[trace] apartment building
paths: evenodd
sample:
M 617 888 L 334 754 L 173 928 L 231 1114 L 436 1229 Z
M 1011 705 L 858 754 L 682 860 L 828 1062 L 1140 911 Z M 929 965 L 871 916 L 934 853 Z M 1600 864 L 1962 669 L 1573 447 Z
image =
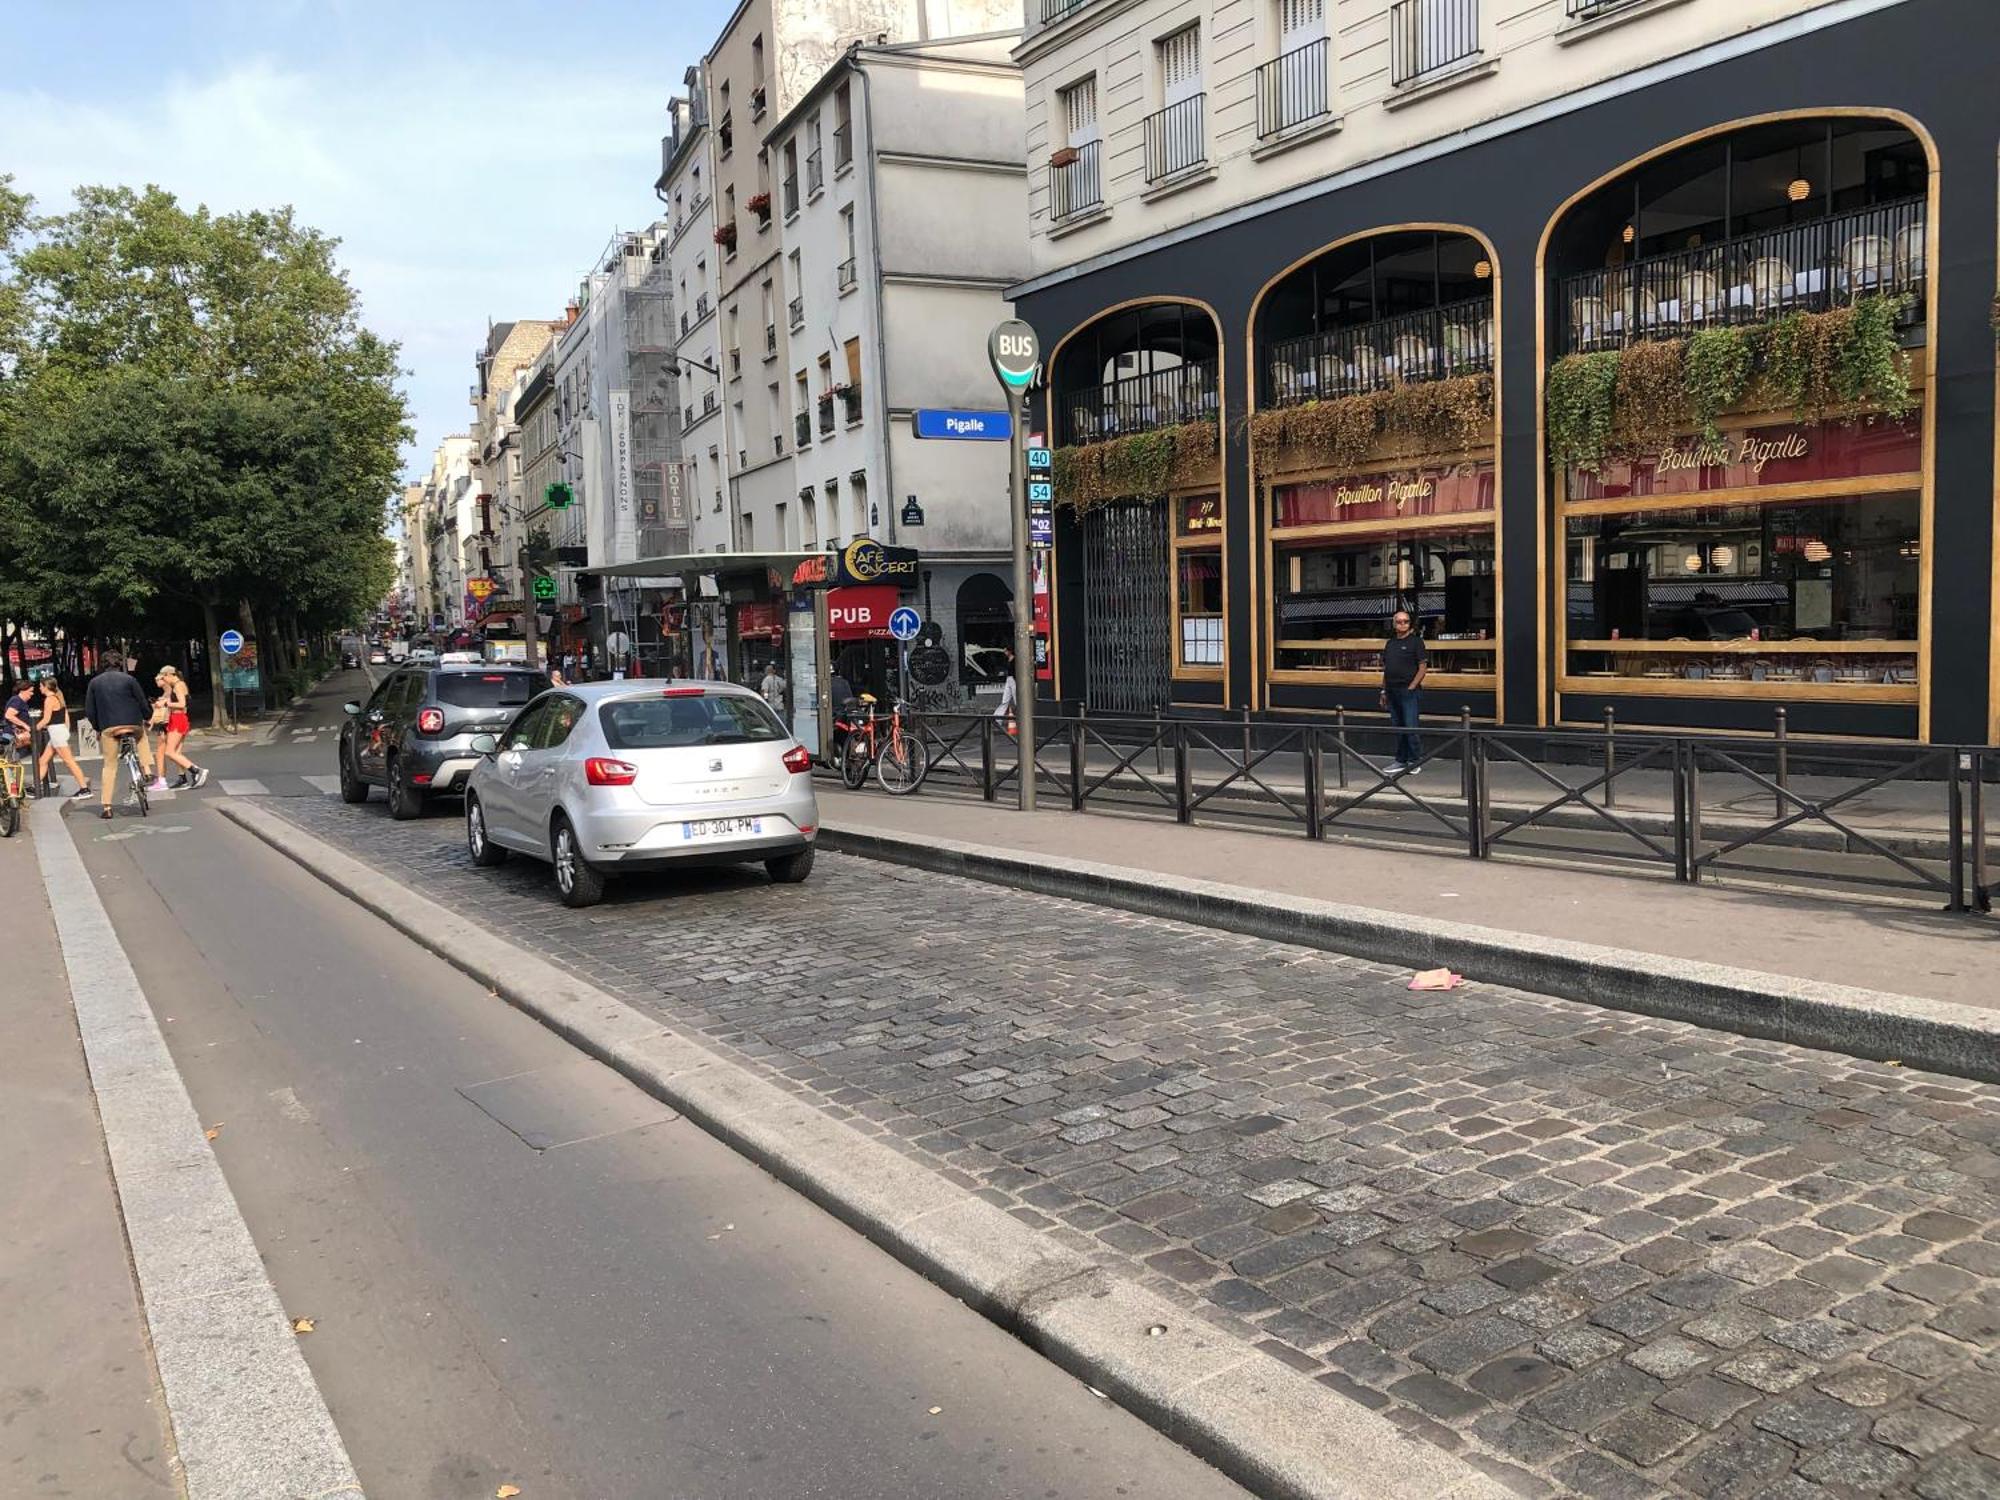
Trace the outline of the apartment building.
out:
M 1023 44 L 1033 274 L 1011 290 L 1047 352 L 1038 416 L 1058 450 L 1054 694 L 1126 713 L 1164 704 L 1299 715 L 1373 712 L 1386 619 L 1408 608 L 1432 643 L 1431 703 L 1514 725 L 1620 724 L 1769 732 L 1781 707 L 1795 732 L 1983 743 L 2000 732 L 2000 662 L 1995 659 L 1994 337 L 1996 197 L 1989 79 L 2000 14 L 1986 0 L 1033 0 Z M 1879 359 L 1819 387 L 1770 353 L 1784 340 L 1861 328 Z
M 397 508 L 398 574 L 397 597 L 398 611 L 404 620 L 414 620 L 429 597 L 429 548 L 424 536 L 425 526 L 423 507 L 424 486 L 419 482 L 403 486 Z
M 469 434 L 456 434 L 445 437 L 434 449 L 428 473 L 421 482 L 421 537 L 425 555 L 419 567 L 428 582 L 420 603 L 421 624 L 437 630 L 457 630 L 467 625 L 470 597 L 466 591 L 466 545 L 478 530 L 474 515 L 476 453 Z
M 955 666 L 950 679 L 913 685 L 940 707 L 998 687 L 1011 622 L 1009 468 L 1005 444 L 920 440 L 912 423 L 918 408 L 992 409 L 998 397 L 985 352 L 988 331 L 1011 313 L 1002 293 L 1028 267 L 1020 73 L 1008 56 L 1018 31 L 986 36 L 851 47 L 766 134 L 781 190 L 776 210 L 784 250 L 786 409 L 791 425 L 793 491 L 755 522 L 775 549 L 813 552 L 869 538 L 919 552 L 921 564 L 905 591 L 887 584 L 845 600 L 832 629 L 837 649 L 882 657 L 872 681 L 888 676 L 887 616 L 901 601 L 915 604 Z
M 675 353 L 681 380 L 679 484 L 685 501 L 689 527 L 688 548 L 696 553 L 727 550 L 735 530 L 727 508 L 729 438 L 723 418 L 724 360 L 730 373 L 740 375 L 744 353 L 739 341 L 724 349 L 717 310 L 721 248 L 715 241 L 714 177 L 703 68 L 697 64 L 684 75 L 685 94 L 669 102 L 670 131 L 662 140 L 662 170 L 654 189 L 667 214 L 667 267 L 676 310 Z
M 527 595 L 519 571 L 519 553 L 527 538 L 527 500 L 516 403 L 530 369 L 538 362 L 563 324 L 543 319 L 491 324 L 486 341 L 475 354 L 475 379 L 470 392 L 474 413 L 470 434 L 477 457 L 477 531 L 468 541 L 468 573 L 486 577 L 493 590 L 484 601 L 476 600 L 470 614 L 491 636 L 518 631 Z

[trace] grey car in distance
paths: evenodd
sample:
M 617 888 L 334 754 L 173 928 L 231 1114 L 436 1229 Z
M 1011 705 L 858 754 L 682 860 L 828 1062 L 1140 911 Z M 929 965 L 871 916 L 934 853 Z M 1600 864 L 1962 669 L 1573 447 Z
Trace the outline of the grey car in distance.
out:
M 810 755 L 755 692 L 728 683 L 637 680 L 566 686 L 537 696 L 500 734 L 478 736 L 472 746 L 479 755 L 464 796 L 467 844 L 474 864 L 491 867 L 518 853 L 549 862 L 564 904 L 583 907 L 600 900 L 607 877 L 637 869 L 758 862 L 781 884 L 803 881 L 811 871 L 818 816 Z

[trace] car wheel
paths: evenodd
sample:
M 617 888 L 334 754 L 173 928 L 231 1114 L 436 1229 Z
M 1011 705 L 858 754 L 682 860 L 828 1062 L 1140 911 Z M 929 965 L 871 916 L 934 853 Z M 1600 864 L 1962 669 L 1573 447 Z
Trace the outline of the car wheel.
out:
M 365 802 L 369 795 L 368 785 L 360 779 L 352 763 L 352 753 L 350 748 L 343 748 L 340 753 L 339 776 L 339 790 L 343 803 L 358 804 Z
M 591 907 L 603 897 L 605 877 L 584 858 L 574 831 L 566 818 L 559 814 L 554 821 L 551 838 L 551 857 L 559 893 L 564 904 L 573 908 Z
M 419 819 L 424 813 L 424 793 L 408 781 L 403 774 L 399 758 L 391 758 L 387 768 L 387 785 L 390 816 L 396 821 Z
M 466 837 L 470 858 L 475 866 L 489 868 L 504 864 L 508 851 L 492 842 L 488 834 L 481 805 L 476 796 L 468 795 L 465 806 Z
M 800 883 L 807 879 L 813 867 L 814 859 L 814 849 L 810 847 L 787 855 L 765 861 L 766 869 L 774 883 Z

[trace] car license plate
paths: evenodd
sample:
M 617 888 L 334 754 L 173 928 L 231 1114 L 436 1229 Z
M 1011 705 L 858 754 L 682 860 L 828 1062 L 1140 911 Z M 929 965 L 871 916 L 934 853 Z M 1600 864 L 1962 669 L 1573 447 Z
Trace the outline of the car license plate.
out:
M 761 818 L 738 817 L 683 822 L 683 840 L 688 841 L 761 834 Z

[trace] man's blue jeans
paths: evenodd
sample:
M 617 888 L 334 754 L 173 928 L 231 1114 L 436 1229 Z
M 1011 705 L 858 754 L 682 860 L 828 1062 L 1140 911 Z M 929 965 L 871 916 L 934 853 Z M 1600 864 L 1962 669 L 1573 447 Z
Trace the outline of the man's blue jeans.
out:
M 1390 723 L 1400 731 L 1414 731 L 1418 725 L 1420 710 L 1420 691 L 1414 688 L 1386 688 Z M 1414 765 L 1423 757 L 1420 737 L 1414 732 L 1398 733 L 1396 744 L 1396 762 L 1405 765 Z

